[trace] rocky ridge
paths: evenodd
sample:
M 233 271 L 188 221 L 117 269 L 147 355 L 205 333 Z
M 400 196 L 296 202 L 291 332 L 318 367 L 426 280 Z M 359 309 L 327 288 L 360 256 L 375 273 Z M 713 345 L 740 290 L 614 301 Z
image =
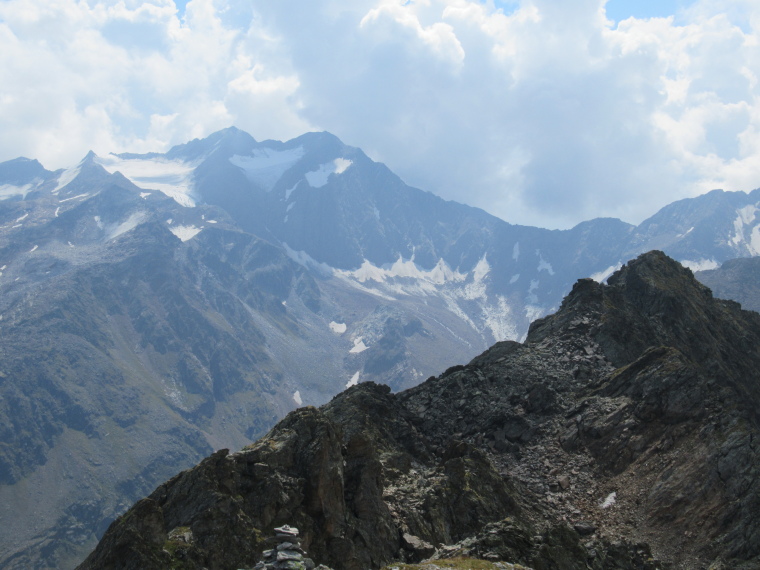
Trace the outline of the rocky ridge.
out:
M 339 569 L 377 568 L 392 563 L 465 556 L 537 568 L 760 568 L 760 485 L 757 441 L 760 394 L 760 315 L 741 310 L 737 303 L 715 299 L 686 269 L 657 251 L 630 262 L 603 284 L 581 279 L 556 314 L 535 322 L 525 343 L 500 342 L 465 366 L 457 366 L 405 392 L 394 394 L 385 386 L 365 382 L 343 392 L 322 408 L 302 408 L 291 413 L 263 438 L 235 454 L 222 450 L 164 484 L 111 525 L 98 547 L 79 568 L 236 568 L 255 565 L 266 545 L 261 537 L 286 522 L 301 528 L 302 544 L 315 561 Z M 177 528 L 190 528 L 193 537 L 181 562 L 172 546 Z

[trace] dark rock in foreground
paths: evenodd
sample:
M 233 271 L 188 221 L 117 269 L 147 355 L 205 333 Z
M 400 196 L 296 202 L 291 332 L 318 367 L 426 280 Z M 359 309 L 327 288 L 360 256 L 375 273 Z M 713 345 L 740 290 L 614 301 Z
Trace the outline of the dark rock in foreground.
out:
M 741 310 L 736 303 L 717 300 L 684 268 L 657 251 L 629 263 L 602 285 L 590 280 L 579 280 L 557 314 L 535 322 L 525 343 L 500 342 L 464 367 L 455 367 L 413 389 L 394 395 L 386 387 L 366 382 L 346 391 L 321 408 L 303 408 L 291 413 L 262 439 L 234 455 L 223 449 L 169 481 L 111 525 L 97 548 L 79 568 L 253 568 L 267 546 L 262 538 L 286 522 L 301 529 L 301 545 L 315 561 L 339 569 L 377 568 L 394 560 L 417 561 L 430 557 L 466 556 L 517 563 L 537 569 L 678 568 L 755 568 L 760 566 L 760 459 L 757 445 L 760 402 L 760 315 Z

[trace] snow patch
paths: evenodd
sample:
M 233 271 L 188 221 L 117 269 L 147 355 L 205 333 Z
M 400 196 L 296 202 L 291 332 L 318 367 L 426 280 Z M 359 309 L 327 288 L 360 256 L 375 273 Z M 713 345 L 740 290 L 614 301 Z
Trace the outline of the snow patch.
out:
M 142 212 L 135 212 L 128 217 L 125 221 L 117 225 L 109 226 L 107 231 L 108 235 L 106 239 L 111 240 L 133 229 L 146 219 L 146 214 Z
M 307 172 L 305 176 L 310 186 L 314 188 L 318 188 L 326 185 L 331 174 L 341 175 L 345 170 L 351 166 L 352 161 L 342 158 L 338 158 L 330 162 L 320 165 L 319 170 Z
M 194 181 L 194 170 L 199 165 L 203 158 L 190 162 L 179 160 L 172 160 L 160 157 L 150 158 L 141 157 L 133 158 L 121 158 L 111 153 L 106 157 L 96 157 L 95 161 L 110 173 L 119 172 L 140 188 L 157 190 L 172 198 L 179 204 L 186 207 L 195 207 L 195 201 L 193 197 L 195 188 Z
M 208 222 L 206 223 L 215 224 L 219 222 L 216 220 L 205 220 Z
M 479 261 L 476 265 L 473 270 L 473 278 L 475 282 L 482 282 L 485 277 L 489 274 L 491 268 L 487 261 L 486 254 Z
M 599 506 L 599 508 L 604 509 L 606 509 L 612 506 L 616 503 L 616 492 L 611 492 Z
M 682 238 L 686 236 L 692 232 L 692 231 L 696 228 L 692 227 L 690 229 L 683 233 L 676 236 L 678 238 Z
M 268 193 L 280 179 L 282 175 L 304 156 L 304 151 L 302 147 L 281 151 L 265 148 L 255 149 L 250 156 L 234 155 L 228 160 L 235 166 L 241 169 L 248 180 L 258 185 Z
M 527 300 L 529 304 L 534 304 L 534 305 L 538 303 L 538 299 L 535 292 L 538 288 L 540 282 L 537 280 L 531 280 L 528 290 Z
M 166 222 L 169 226 L 170 225 L 173 223 L 173 219 L 171 218 L 170 218 L 166 220 Z
M 506 298 L 502 296 L 497 296 L 496 302 L 495 306 L 483 306 L 484 325 L 491 330 L 493 337 L 497 341 L 517 338 L 517 329 L 515 325 L 512 310 Z
M 286 190 L 285 195 L 285 200 L 288 201 L 292 193 L 296 188 L 298 185 L 298 183 L 295 184 L 295 185 L 290 188 Z
M 537 251 L 539 258 L 539 263 L 537 269 L 538 273 L 543 270 L 547 271 L 550 275 L 554 275 L 554 271 L 550 263 L 546 262 L 542 256 L 541 252 Z
M 520 276 L 520 274 L 516 274 L 514 275 L 513 275 L 509 282 L 509 284 L 513 284 L 517 282 L 519 280 Z
M 760 255 L 760 225 L 753 227 L 750 240 L 750 248 L 753 255 Z
M 360 378 L 361 372 L 359 371 L 358 370 L 346 384 L 346 388 L 349 388 L 358 384 Z
M 733 223 L 734 227 L 734 236 L 730 238 L 729 242 L 736 246 L 743 244 L 749 249 L 752 255 L 760 255 L 760 250 L 756 247 L 753 239 L 754 227 L 748 239 L 745 235 L 745 227 L 753 223 L 755 220 L 758 209 L 753 205 L 748 205 L 736 211 L 737 216 Z M 757 244 L 760 245 L 760 239 Z
M 29 215 L 29 213 L 26 213 L 20 217 L 16 219 L 16 223 L 20 222 L 26 219 Z
M 398 260 L 389 266 L 378 267 L 365 259 L 360 267 L 354 271 L 334 270 L 339 276 L 352 278 L 362 283 L 373 281 L 380 283 L 399 278 L 412 279 L 433 285 L 442 285 L 448 282 L 460 282 L 465 280 L 467 276 L 451 269 L 443 259 L 439 259 L 435 267 L 428 271 L 417 266 L 412 259 L 405 260 L 400 255 Z M 477 269 L 485 274 L 490 270 L 484 257 L 485 267 L 479 262 Z
M 142 192 L 139 194 L 141 198 L 145 199 L 153 193 L 150 192 Z
M 295 201 L 290 203 L 289 203 L 286 209 L 286 212 L 288 212 L 293 208 L 296 203 Z
M 38 249 L 38 245 L 34 245 L 32 249 L 30 250 L 30 254 L 31 253 L 37 250 Z
M 592 274 L 590 278 L 599 283 L 603 283 L 610 276 L 617 271 L 622 268 L 622 262 L 617 264 L 609 267 L 599 272 Z
M 352 161 L 344 158 L 338 158 L 334 160 L 335 167 L 334 174 L 339 175 L 343 173 L 352 165 Z
M 513 247 L 513 252 L 512 257 L 514 261 L 518 261 L 520 254 L 519 241 L 518 243 L 517 241 Z
M 475 331 L 482 335 L 487 342 L 516 339 L 518 335 L 518 324 L 523 320 L 515 315 L 507 299 L 498 295 L 489 295 L 487 286 L 491 268 L 485 255 L 468 274 L 453 270 L 441 258 L 434 268 L 428 271 L 417 266 L 412 259 L 406 260 L 400 257 L 394 264 L 377 267 L 365 259 L 360 268 L 350 271 L 333 269 L 333 274 L 359 289 L 382 298 L 393 300 L 401 296 L 427 296 L 440 298 L 449 310 Z M 486 337 L 489 330 L 493 338 Z M 376 286 L 370 287 L 370 282 Z
M 326 277 L 331 277 L 334 273 L 333 268 L 326 264 L 315 260 L 310 255 L 303 251 L 297 251 L 292 249 L 287 243 L 283 242 L 283 246 L 289 258 L 302 266 L 315 271 L 320 274 Z
M 54 214 L 54 217 L 58 217 L 59 215 L 60 207 L 57 207 Z
M 93 218 L 96 223 L 97 227 L 102 230 L 103 228 L 104 230 L 104 225 L 101 220 L 100 216 L 94 216 Z
M 531 322 L 545 315 L 547 312 L 545 308 L 535 305 L 526 305 L 525 310 L 525 314 L 528 321 Z
M 347 329 L 347 325 L 344 323 L 339 323 L 332 321 L 329 324 L 329 329 L 330 327 L 331 331 L 337 334 L 341 334 L 345 333 Z
M 749 225 L 755 220 L 757 209 L 756 205 L 749 205 L 737 210 L 738 219 L 742 221 L 744 225 Z
M 369 348 L 363 343 L 363 337 L 359 337 L 354 340 L 354 346 L 350 349 L 349 353 L 353 354 L 357 354 L 363 352 Z
M 310 186 L 314 188 L 318 188 L 327 184 L 329 177 L 334 171 L 333 165 L 329 163 L 321 165 L 317 171 L 309 171 L 305 176 Z
M 88 197 L 90 193 L 85 193 L 76 196 L 60 200 L 59 199 L 59 203 L 63 203 L 69 201 L 76 200 L 82 198 Z
M 184 242 L 189 240 L 199 233 L 202 229 L 195 226 L 189 226 L 182 225 L 169 228 L 172 233 Z
M 82 161 L 74 167 L 67 169 L 59 175 L 56 187 L 52 192 L 54 194 L 58 193 L 59 191 L 73 181 L 79 173 L 81 169 Z
M 701 259 L 696 261 L 688 260 L 681 260 L 680 263 L 685 267 L 693 271 L 693 272 L 700 271 L 716 269 L 720 266 L 714 259 Z
M 9 199 L 16 196 L 20 196 L 23 201 L 31 190 L 35 185 L 31 184 L 27 184 L 23 186 L 18 186 L 7 184 L 3 184 L 5 185 L 0 185 L 0 200 L 4 200 Z
M 299 406 L 303 405 L 303 401 L 300 394 L 300 391 L 296 391 L 293 395 L 293 399 L 298 406 Z

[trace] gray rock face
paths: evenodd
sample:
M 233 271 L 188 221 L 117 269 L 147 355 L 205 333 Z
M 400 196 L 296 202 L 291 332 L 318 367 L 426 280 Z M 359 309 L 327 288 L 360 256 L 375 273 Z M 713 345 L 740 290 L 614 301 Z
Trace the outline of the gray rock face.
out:
M 149 560 L 152 552 L 172 564 L 172 548 L 155 546 L 168 539 L 170 529 L 187 526 L 195 539 L 186 558 L 197 561 L 185 567 L 231 568 L 253 563 L 267 547 L 261 538 L 286 521 L 299 527 L 303 547 L 316 561 L 339 569 L 378 568 L 394 560 L 417 561 L 435 549 L 433 557 L 469 556 L 521 564 L 534 568 L 661 568 L 665 562 L 685 568 L 727 565 L 751 568 L 760 561 L 756 511 L 760 495 L 757 450 L 760 354 L 760 316 L 714 298 L 684 268 L 656 251 L 629 263 L 605 284 L 579 281 L 557 314 L 535 323 L 525 344 L 506 342 L 497 344 L 465 366 L 454 367 L 414 388 L 394 396 L 387 387 L 367 383 L 351 388 L 320 409 L 306 408 L 291 413 L 265 437 L 235 455 L 222 451 L 158 488 L 138 508 L 148 513 L 147 522 L 133 510 L 113 524 L 81 569 L 111 567 L 116 561 Z

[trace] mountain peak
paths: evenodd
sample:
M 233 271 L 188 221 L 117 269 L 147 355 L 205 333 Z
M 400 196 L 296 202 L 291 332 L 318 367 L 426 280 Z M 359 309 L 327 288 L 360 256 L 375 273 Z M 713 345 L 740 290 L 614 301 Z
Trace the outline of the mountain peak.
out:
M 653 295 L 657 291 L 677 291 L 682 294 L 690 294 L 709 295 L 709 291 L 694 278 L 693 272 L 661 251 L 655 250 L 642 254 L 629 262 L 607 279 L 608 286 L 625 286 L 630 293 L 636 292 Z M 646 287 L 646 291 L 638 291 L 642 287 Z
M 45 179 L 53 173 L 47 170 L 35 159 L 31 159 L 24 157 L 19 157 L 8 161 L 0 163 L 0 184 L 22 185 L 31 183 L 35 180 Z
M 213 133 L 202 139 L 196 138 L 189 142 L 172 147 L 166 154 L 166 158 L 173 159 L 194 160 L 210 153 L 215 149 L 225 149 L 225 153 L 240 154 L 246 154 L 259 143 L 249 134 L 235 127 L 231 126 Z

